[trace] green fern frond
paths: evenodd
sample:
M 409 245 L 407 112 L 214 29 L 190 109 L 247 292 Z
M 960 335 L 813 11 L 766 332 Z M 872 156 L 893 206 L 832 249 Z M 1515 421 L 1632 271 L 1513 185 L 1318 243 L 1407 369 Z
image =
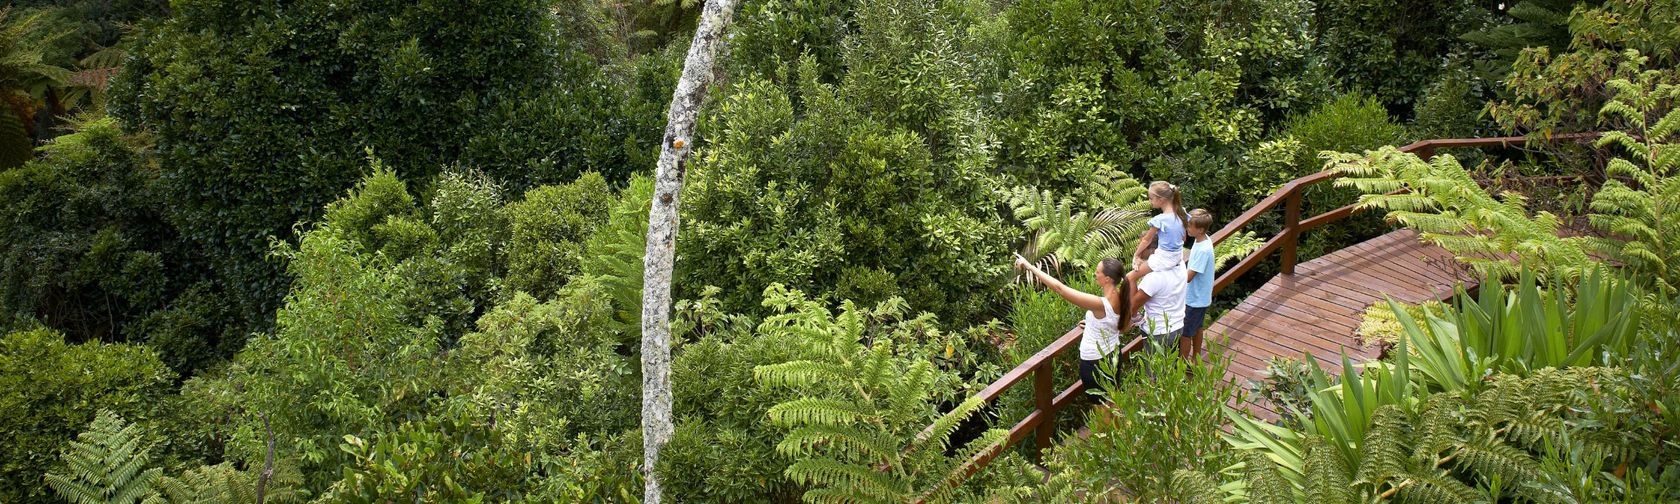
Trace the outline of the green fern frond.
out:
M 1304 470 L 1305 482 L 1304 496 L 1308 502 L 1331 504 L 1350 503 L 1352 500 L 1350 475 L 1345 462 L 1338 451 L 1324 444 L 1320 438 L 1310 437 L 1305 440 L 1306 462 Z
M 1217 482 L 1211 477 L 1198 471 L 1181 469 L 1174 472 L 1171 480 L 1174 493 L 1181 503 L 1188 504 L 1223 504 L 1224 498 Z
M 1293 503 L 1297 501 L 1293 486 L 1280 474 L 1276 465 L 1263 454 L 1250 452 L 1245 461 L 1247 486 L 1250 502 L 1254 504 L 1284 504 Z
M 785 475 L 798 484 L 821 487 L 842 488 L 853 493 L 851 497 L 867 502 L 888 502 L 909 492 L 907 486 L 873 467 L 857 464 L 845 463 L 829 459 L 802 459 L 793 463 L 784 471 Z
M 771 420 L 777 424 L 786 426 L 817 425 L 845 425 L 873 417 L 873 410 L 853 402 L 845 400 L 814 397 L 807 397 L 777 404 L 769 409 L 768 414 Z
M 891 460 L 897 457 L 899 450 L 897 441 L 879 432 L 862 429 L 853 426 L 816 424 L 798 428 L 790 431 L 777 446 L 778 452 L 791 456 L 807 456 L 813 454 L 816 447 L 832 447 L 840 449 L 846 454 L 872 460 Z
M 814 384 L 830 383 L 839 378 L 853 375 L 849 366 L 830 362 L 820 362 L 808 360 L 800 360 L 754 367 L 754 378 L 767 385 L 780 386 L 806 386 Z
M 150 462 L 139 427 L 129 424 L 113 413 L 101 409 L 84 433 L 78 434 L 78 441 L 71 442 L 71 447 L 62 457 L 73 474 L 48 473 L 45 478 L 48 486 L 65 499 L 76 503 L 129 504 L 138 502 L 154 494 L 154 485 L 161 474 L 161 469 L 144 467 Z

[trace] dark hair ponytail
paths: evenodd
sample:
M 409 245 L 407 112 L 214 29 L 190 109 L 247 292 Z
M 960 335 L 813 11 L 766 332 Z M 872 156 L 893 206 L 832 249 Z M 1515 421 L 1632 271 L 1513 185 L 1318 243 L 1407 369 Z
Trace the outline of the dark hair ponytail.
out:
M 1099 271 L 1104 275 L 1110 278 L 1114 284 L 1117 300 L 1111 300 L 1111 306 L 1118 316 L 1122 317 L 1130 311 L 1128 305 L 1130 298 L 1129 294 L 1130 289 L 1123 262 L 1115 258 L 1106 258 L 1099 262 Z

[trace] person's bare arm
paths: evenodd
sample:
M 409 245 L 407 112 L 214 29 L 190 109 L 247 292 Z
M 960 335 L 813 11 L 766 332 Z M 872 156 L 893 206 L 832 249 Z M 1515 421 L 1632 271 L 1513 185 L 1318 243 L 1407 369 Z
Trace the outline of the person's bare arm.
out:
M 1141 236 L 1137 247 L 1134 253 L 1134 258 L 1145 262 L 1149 256 L 1157 246 L 1159 229 L 1152 226 L 1146 229 Z
M 1151 297 L 1150 295 L 1144 292 L 1139 288 L 1134 287 L 1129 294 L 1131 297 L 1127 313 L 1122 314 L 1121 331 L 1122 335 L 1133 327 L 1133 321 L 1136 314 Z
M 1033 275 L 1049 289 L 1076 306 L 1088 310 L 1100 317 L 1106 317 L 1107 314 L 1100 297 L 1071 288 L 1052 276 L 1044 272 L 1017 254 L 1015 265 Z

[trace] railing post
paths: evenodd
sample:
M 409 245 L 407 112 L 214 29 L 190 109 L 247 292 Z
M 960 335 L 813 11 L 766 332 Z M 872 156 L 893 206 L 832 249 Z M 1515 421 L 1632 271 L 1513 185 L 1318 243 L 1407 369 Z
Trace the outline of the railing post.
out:
M 1287 275 L 1293 275 L 1297 261 L 1297 250 L 1300 237 L 1300 227 L 1303 187 L 1296 186 L 1291 188 L 1286 201 L 1283 232 L 1287 236 L 1282 244 L 1280 273 Z
M 1043 413 L 1044 421 L 1037 428 L 1035 432 L 1035 450 L 1041 451 L 1050 444 L 1056 426 L 1055 411 L 1053 403 L 1055 392 L 1053 387 L 1054 359 L 1046 359 L 1035 369 L 1034 382 L 1034 392 L 1035 408 Z

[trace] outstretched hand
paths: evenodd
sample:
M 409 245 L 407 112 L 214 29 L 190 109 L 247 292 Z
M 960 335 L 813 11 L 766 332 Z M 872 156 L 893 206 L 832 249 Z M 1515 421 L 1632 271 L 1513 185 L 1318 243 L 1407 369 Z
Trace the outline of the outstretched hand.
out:
M 1031 263 L 1018 253 L 1015 254 L 1014 268 L 1018 270 L 1022 270 L 1030 268 L 1032 266 Z

